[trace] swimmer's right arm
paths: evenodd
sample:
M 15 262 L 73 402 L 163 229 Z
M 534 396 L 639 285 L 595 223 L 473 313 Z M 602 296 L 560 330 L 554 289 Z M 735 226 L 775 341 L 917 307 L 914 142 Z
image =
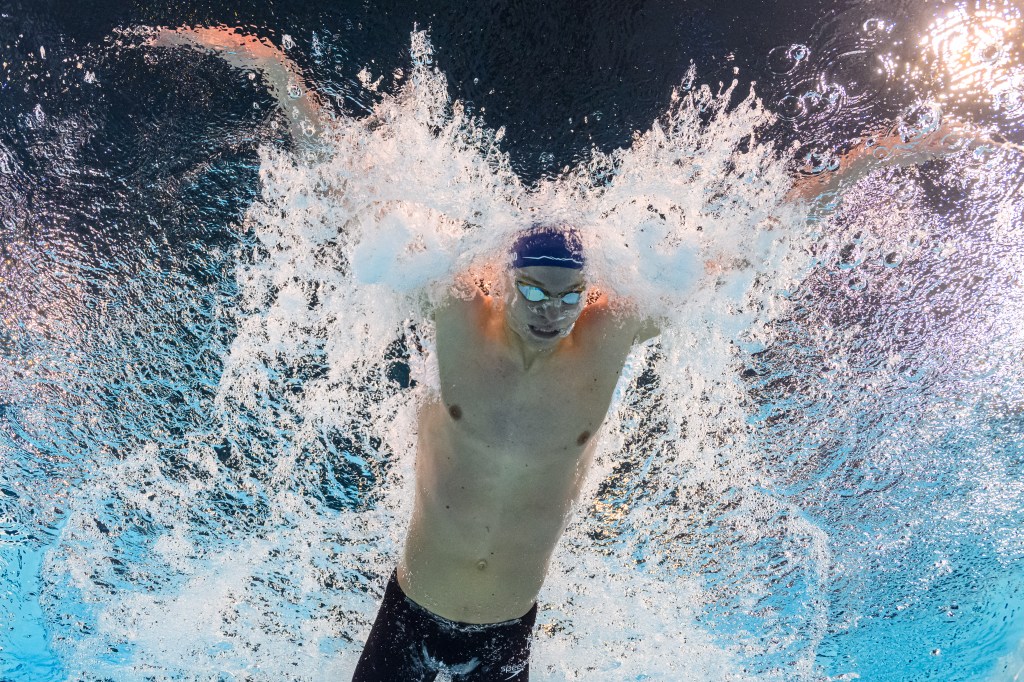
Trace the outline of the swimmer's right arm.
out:
M 294 62 L 279 48 L 266 39 L 242 33 L 232 28 L 220 27 L 192 27 L 184 26 L 176 29 L 158 28 L 148 44 L 160 47 L 172 47 L 183 46 L 202 51 L 215 53 L 233 66 L 258 72 L 263 76 L 272 94 L 288 117 L 293 138 L 297 144 L 309 139 L 317 140 L 323 131 L 324 109 L 316 94 L 307 87 L 300 71 Z

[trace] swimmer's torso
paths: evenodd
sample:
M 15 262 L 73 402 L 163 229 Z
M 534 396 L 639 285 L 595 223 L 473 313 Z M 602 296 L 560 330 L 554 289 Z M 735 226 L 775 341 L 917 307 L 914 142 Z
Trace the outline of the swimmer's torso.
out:
M 464 622 L 497 622 L 523 616 L 531 607 L 546 575 L 547 565 L 590 464 L 595 436 L 609 408 L 614 389 L 636 332 L 599 304 L 583 312 L 572 334 L 554 350 L 536 359 L 528 369 L 508 342 L 502 311 L 481 295 L 472 301 L 451 303 L 437 314 L 437 347 L 441 395 L 421 410 L 416 468 L 416 502 L 399 575 L 400 585 L 410 598 L 443 617 Z

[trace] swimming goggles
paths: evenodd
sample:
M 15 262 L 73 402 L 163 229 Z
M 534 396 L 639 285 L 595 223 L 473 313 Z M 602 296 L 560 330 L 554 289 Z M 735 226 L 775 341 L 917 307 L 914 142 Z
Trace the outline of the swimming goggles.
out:
M 532 303 L 539 303 L 558 298 L 563 304 L 572 306 L 580 303 L 583 291 L 574 291 L 568 292 L 558 297 L 554 297 L 542 289 L 536 286 L 517 281 L 516 285 L 523 298 Z

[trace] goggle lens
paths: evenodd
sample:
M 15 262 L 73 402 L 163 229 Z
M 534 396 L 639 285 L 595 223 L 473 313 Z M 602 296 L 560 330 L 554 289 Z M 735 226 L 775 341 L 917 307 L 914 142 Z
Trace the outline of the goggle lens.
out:
M 543 290 L 535 286 L 523 284 L 518 284 L 518 288 L 520 292 L 527 301 L 534 302 L 540 302 L 546 300 L 548 297 Z
M 551 299 L 548 294 L 538 287 L 522 283 L 517 283 L 517 287 L 523 297 L 528 301 L 534 303 L 545 301 Z M 569 292 L 560 297 L 561 302 L 567 305 L 577 305 L 580 301 L 582 296 L 582 292 Z

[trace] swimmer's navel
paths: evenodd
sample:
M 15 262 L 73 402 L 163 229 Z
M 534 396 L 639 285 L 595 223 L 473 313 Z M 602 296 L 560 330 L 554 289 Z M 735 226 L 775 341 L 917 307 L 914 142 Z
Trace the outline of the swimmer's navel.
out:
M 461 408 L 457 405 L 452 404 L 449 408 L 448 412 L 453 420 L 459 420 L 462 416 L 462 412 Z
M 587 442 L 591 435 L 589 431 L 584 431 L 577 437 L 577 445 L 581 446 Z
M 476 566 L 478 570 L 482 571 L 486 569 L 488 565 L 486 560 L 482 559 L 477 562 Z

